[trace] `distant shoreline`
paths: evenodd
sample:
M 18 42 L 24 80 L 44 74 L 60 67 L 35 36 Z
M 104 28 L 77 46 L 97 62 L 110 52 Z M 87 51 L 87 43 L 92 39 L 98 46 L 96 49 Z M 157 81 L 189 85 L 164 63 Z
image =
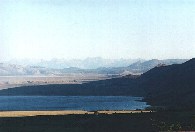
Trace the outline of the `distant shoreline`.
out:
M 146 113 L 151 112 L 153 111 L 143 110 L 126 110 L 122 111 L 124 110 L 117 111 L 119 110 L 111 111 L 113 110 L 101 111 L 90 111 L 74 110 L 67 110 L 65 111 L 0 111 L 0 118 L 3 117 L 24 117 L 35 116 L 54 115 L 52 116 L 57 115 L 77 115 L 94 114 L 122 114 L 139 113 Z
M 103 80 L 111 78 L 105 75 L 97 74 L 85 74 L 83 75 L 79 74 L 73 75 L 75 74 L 68 74 L 64 76 L 0 76 L 0 90 L 4 89 L 20 87 L 25 86 L 43 85 L 58 84 L 81 84 L 86 82 L 95 81 Z

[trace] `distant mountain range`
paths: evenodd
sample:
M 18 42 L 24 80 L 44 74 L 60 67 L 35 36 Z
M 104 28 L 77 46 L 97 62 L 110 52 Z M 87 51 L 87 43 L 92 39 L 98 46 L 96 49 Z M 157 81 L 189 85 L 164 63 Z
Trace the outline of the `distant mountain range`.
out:
M 56 85 L 34 86 L 28 86 L 16 88 L 6 89 L 0 91 L 0 95 L 70 95 L 91 95 L 95 96 L 106 95 L 110 95 L 114 96 L 119 95 L 124 96 L 143 96 L 145 101 L 147 101 L 150 105 L 164 107 L 172 108 L 191 109 L 195 109 L 195 58 L 181 64 L 175 64 L 167 66 L 165 65 L 159 65 L 139 76 L 127 76 L 105 80 L 92 82 L 83 84 L 63 85 Z M 153 60 L 146 63 L 148 67 L 150 66 L 153 61 L 157 62 L 157 60 Z M 139 66 L 144 63 L 139 63 L 138 62 Z
M 129 74 L 141 74 L 157 66 L 165 65 L 180 64 L 181 64 L 187 61 L 187 59 L 169 59 L 163 60 L 154 59 L 150 60 L 145 60 L 147 61 L 140 60 L 134 63 L 133 63 L 126 67 L 117 67 L 113 68 L 114 67 L 106 68 L 105 67 L 96 69 L 97 72 L 99 73 L 116 74 L 128 75 Z
M 79 59 L 69 59 L 71 60 L 63 59 L 56 59 L 56 58 L 49 60 L 28 60 L 26 59 L 22 60 L 18 60 L 14 59 L 9 61 L 7 61 L 7 63 L 12 64 L 14 64 L 26 66 L 37 66 L 49 68 L 54 69 L 62 69 L 66 68 L 75 67 L 82 69 L 96 69 L 100 67 L 126 67 L 133 63 L 138 61 L 142 61 L 142 59 L 106 59 L 99 57 L 91 57 L 93 58 Z
M 127 60 L 123 59 L 119 60 L 112 60 L 97 58 L 94 59 L 90 58 L 91 59 L 87 59 L 82 62 L 79 59 L 77 63 L 76 59 L 74 62 L 78 64 L 80 63 L 85 64 L 85 68 L 88 67 L 99 67 L 95 69 L 81 69 L 82 65 L 77 67 L 74 67 L 64 68 L 65 66 L 63 65 L 67 64 L 66 61 L 55 60 L 49 61 L 43 61 L 33 65 L 35 66 L 25 65 L 26 64 L 20 65 L 18 63 L 20 62 L 15 62 L 16 64 L 4 63 L 0 63 L 0 76 L 4 76 L 23 75 L 61 75 L 69 73 L 79 73 L 84 74 L 88 73 L 101 74 L 115 74 L 120 75 L 137 74 L 141 74 L 157 66 L 162 65 L 180 64 L 184 62 L 188 60 L 184 59 L 175 59 L 159 60 L 155 59 L 146 61 L 142 60 Z M 105 66 L 114 66 L 112 67 L 103 67 Z M 122 65 L 124 67 L 119 67 Z M 127 65 L 129 66 L 124 66 Z

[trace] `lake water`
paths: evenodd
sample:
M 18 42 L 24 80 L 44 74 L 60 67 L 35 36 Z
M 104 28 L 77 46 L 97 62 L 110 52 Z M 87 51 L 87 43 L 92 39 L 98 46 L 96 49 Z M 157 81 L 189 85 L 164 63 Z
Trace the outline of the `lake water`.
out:
M 121 96 L 0 96 L 0 109 L 1 111 L 10 110 L 35 110 L 33 111 L 40 110 L 85 110 L 89 111 L 100 110 L 128 110 L 143 109 L 147 107 L 148 105 L 144 102 L 137 101 L 142 99 L 142 97 Z

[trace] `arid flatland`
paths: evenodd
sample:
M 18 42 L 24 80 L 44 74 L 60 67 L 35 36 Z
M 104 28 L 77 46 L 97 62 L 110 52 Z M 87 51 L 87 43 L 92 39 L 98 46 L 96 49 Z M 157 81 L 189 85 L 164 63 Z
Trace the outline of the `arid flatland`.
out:
M 95 74 L 65 74 L 67 75 L 59 76 L 0 76 L 0 90 L 2 89 L 18 87 L 23 86 L 41 85 L 56 84 L 80 84 L 84 82 L 86 82 L 100 80 L 108 79 L 109 77 L 105 75 Z

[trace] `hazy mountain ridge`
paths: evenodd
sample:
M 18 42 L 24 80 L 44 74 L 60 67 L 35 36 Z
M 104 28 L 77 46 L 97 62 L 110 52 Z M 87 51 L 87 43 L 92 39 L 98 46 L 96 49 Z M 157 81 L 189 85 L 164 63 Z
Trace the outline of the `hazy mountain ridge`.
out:
M 90 57 L 92 58 L 80 59 L 69 59 L 71 60 L 63 59 L 56 59 L 56 58 L 49 60 L 25 60 L 27 59 L 21 60 L 14 60 L 14 59 L 7 62 L 6 63 L 21 65 L 28 66 L 39 66 L 48 68 L 53 69 L 62 69 L 66 68 L 75 67 L 82 69 L 96 69 L 100 67 L 126 67 L 133 63 L 139 61 L 137 60 L 143 61 L 145 60 L 139 59 L 122 59 L 124 58 L 118 59 L 106 59 L 99 57 Z
M 55 74 L 59 73 L 58 70 L 54 70 L 42 67 L 26 66 L 24 66 L 12 64 L 1 63 L 0 66 L 0 76 L 13 76 L 17 75 L 15 76 L 20 75 L 47 75 L 57 73 Z
M 163 60 L 153 59 L 151 60 L 145 61 L 143 62 L 139 61 L 135 63 L 134 63 L 126 68 L 126 70 L 128 70 L 134 72 L 143 73 L 159 65 L 168 65 L 177 64 L 181 64 L 187 61 L 187 59 L 169 59 Z
M 79 73 L 83 74 L 87 73 L 102 74 L 115 74 L 120 75 L 137 74 L 141 74 L 157 66 L 162 64 L 167 65 L 176 64 L 180 64 L 188 60 L 183 59 L 178 59 L 158 60 L 154 59 L 147 61 L 139 60 L 134 63 L 131 64 L 129 61 L 130 65 L 126 67 L 100 67 L 96 69 L 83 69 L 76 67 L 63 68 L 63 66 L 59 64 L 59 62 L 58 60 L 54 61 L 50 61 L 53 63 L 49 65 L 51 66 L 52 64 L 55 65 L 60 65 L 58 66 L 62 69 L 55 69 L 47 67 L 44 67 L 44 65 L 30 66 L 21 65 L 4 63 L 0 63 L 0 76 L 5 76 L 24 75 L 61 75 L 69 73 Z M 88 65 L 95 65 L 101 61 L 103 59 L 99 58 L 95 58 L 97 59 L 94 59 L 92 64 L 89 63 L 93 61 L 90 59 L 88 60 L 84 60 L 86 61 L 90 64 Z M 120 63 L 118 61 L 113 60 L 116 64 L 116 62 Z M 110 62 L 111 61 L 107 62 L 110 63 Z M 123 62 L 126 63 L 126 61 Z M 99 66 L 101 64 L 100 62 Z M 136 60 L 131 60 L 134 61 Z

